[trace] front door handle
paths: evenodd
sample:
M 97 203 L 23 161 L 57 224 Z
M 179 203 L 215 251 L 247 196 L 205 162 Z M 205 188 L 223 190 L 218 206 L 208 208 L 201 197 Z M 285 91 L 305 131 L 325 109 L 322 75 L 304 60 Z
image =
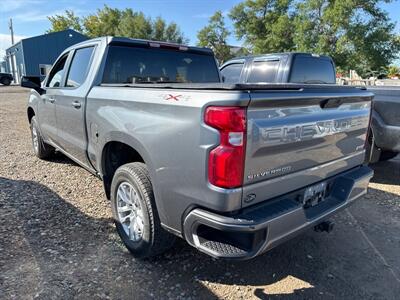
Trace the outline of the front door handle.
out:
M 76 101 L 72 102 L 72 105 L 73 107 L 78 109 L 81 108 L 81 103 L 79 101 Z
M 54 103 L 55 102 L 55 98 L 53 97 L 49 97 L 48 100 L 50 103 Z

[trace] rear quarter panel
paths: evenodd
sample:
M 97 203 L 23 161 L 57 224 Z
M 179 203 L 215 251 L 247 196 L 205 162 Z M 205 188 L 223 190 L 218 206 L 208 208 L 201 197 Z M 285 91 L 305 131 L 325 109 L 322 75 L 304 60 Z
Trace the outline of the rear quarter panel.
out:
M 97 170 L 101 170 L 101 156 L 104 145 L 111 141 L 118 141 L 129 145 L 141 155 L 149 168 L 160 218 L 163 224 L 181 232 L 181 222 L 186 210 L 195 206 L 203 206 L 213 210 L 224 211 L 232 211 L 241 207 L 242 189 L 225 190 L 209 185 L 207 175 L 207 162 L 208 152 L 219 143 L 219 133 L 203 123 L 203 114 L 206 107 L 212 105 L 237 105 L 246 106 L 250 100 L 247 92 L 235 91 L 203 91 L 122 87 L 111 87 L 99 86 L 93 88 L 89 94 L 87 101 L 87 123 L 89 143 L 88 152 L 92 163 L 96 166 Z

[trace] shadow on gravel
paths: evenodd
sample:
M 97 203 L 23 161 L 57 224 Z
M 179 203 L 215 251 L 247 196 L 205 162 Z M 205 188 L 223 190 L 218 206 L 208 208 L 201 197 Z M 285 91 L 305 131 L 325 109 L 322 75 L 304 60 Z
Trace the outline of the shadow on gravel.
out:
M 373 267 L 370 271 L 371 255 L 365 255 L 365 246 L 358 241 L 360 235 L 352 236 L 351 230 L 344 233 L 345 237 L 328 234 L 306 234 L 288 242 L 253 260 L 238 262 L 215 260 L 198 252 L 183 241 L 178 241 L 174 248 L 163 256 L 156 259 L 144 261 L 135 260 L 121 244 L 115 232 L 111 219 L 89 217 L 45 186 L 32 181 L 12 180 L 0 177 L 0 231 L 1 235 L 0 254 L 0 298 L 29 298 L 37 296 L 41 299 L 79 298 L 146 299 L 151 298 L 164 299 L 195 298 L 208 299 L 223 295 L 232 295 L 236 285 L 245 290 L 249 285 L 256 289 L 249 295 L 263 299 L 272 298 L 308 298 L 348 296 L 364 297 L 370 295 L 356 279 L 360 272 L 377 272 Z M 377 281 L 382 285 L 377 296 L 382 298 L 385 276 L 378 279 L 367 277 L 373 285 Z M 215 295 L 210 289 L 219 290 Z
M 395 185 L 400 185 L 400 158 L 395 158 L 393 159 L 388 161 L 384 161 L 369 165 L 373 170 L 374 168 L 375 174 L 373 178 L 372 178 L 371 182 L 384 184 Z
M 176 249 L 164 256 L 157 259 L 143 261 L 135 260 L 122 245 L 115 232 L 112 220 L 107 218 L 93 218 L 86 215 L 45 186 L 32 181 L 14 180 L 0 177 L 0 298 L 29 298 L 37 296 L 41 299 L 61 299 L 77 297 L 90 298 L 146 299 L 150 297 L 161 298 L 167 297 L 176 298 L 191 294 L 194 290 L 196 295 L 209 298 L 215 296 L 200 283 L 187 276 L 191 271 L 188 267 L 183 273 L 180 259 L 185 259 L 186 255 L 192 255 L 190 247 L 183 244 L 184 250 Z
M 75 166 L 82 167 L 76 163 L 72 160 L 60 152 L 58 151 L 56 151 L 51 157 L 47 159 L 50 162 L 61 164 L 63 164 Z

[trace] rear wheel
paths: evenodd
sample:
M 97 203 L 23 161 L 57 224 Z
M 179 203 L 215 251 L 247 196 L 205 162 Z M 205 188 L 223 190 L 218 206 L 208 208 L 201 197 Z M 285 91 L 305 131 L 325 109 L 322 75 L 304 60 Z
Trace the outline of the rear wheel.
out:
M 117 231 L 123 242 L 130 252 L 137 258 L 145 258 L 161 254 L 171 247 L 175 239 L 171 234 L 164 230 L 161 226 L 156 207 L 152 185 L 150 179 L 146 165 L 142 163 L 137 162 L 126 164 L 117 169 L 113 178 L 111 186 L 111 191 L 112 211 Z
M 54 148 L 44 142 L 39 130 L 36 119 L 36 117 L 32 117 L 30 126 L 31 130 L 32 144 L 33 150 L 36 156 L 41 159 L 45 159 L 48 158 L 54 154 Z

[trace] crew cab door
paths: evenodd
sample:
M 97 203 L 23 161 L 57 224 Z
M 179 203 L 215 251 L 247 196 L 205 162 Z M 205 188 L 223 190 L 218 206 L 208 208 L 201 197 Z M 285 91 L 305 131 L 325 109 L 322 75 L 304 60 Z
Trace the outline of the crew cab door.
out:
M 90 80 L 87 79 L 94 53 L 95 45 L 89 45 L 71 51 L 66 74 L 65 85 L 60 89 L 60 93 L 57 97 L 56 111 L 57 123 L 57 134 L 59 143 L 59 147 L 83 165 L 89 167 L 90 165 L 87 155 L 87 141 L 85 119 L 85 113 L 86 97 L 90 88 Z
M 68 52 L 61 57 L 57 61 L 54 65 L 46 81 L 44 88 L 46 92 L 41 96 L 41 100 L 38 104 L 38 114 L 39 122 L 41 133 L 47 142 L 48 141 L 57 144 L 57 132 L 56 111 L 55 107 L 56 103 L 56 99 L 60 93 L 60 89 L 62 88 L 65 72 L 66 63 L 68 58 Z

